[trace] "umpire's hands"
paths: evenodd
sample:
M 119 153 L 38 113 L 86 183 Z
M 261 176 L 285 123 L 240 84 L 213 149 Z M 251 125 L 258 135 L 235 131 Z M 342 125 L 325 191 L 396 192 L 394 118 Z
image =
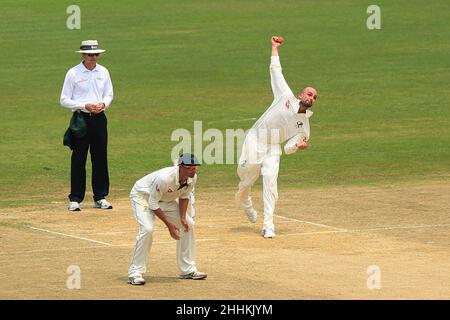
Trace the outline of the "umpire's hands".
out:
M 103 111 L 105 107 L 105 105 L 102 101 L 101 103 L 98 103 L 97 105 L 89 103 L 85 104 L 85 109 L 92 113 L 97 114 Z

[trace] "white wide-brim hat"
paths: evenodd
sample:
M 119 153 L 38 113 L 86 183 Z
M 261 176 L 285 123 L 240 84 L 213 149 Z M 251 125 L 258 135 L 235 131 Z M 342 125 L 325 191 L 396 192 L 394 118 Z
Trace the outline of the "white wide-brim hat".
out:
M 81 42 L 80 50 L 75 52 L 82 53 L 88 53 L 86 54 L 95 53 L 102 53 L 106 51 L 107 50 L 100 49 L 98 45 L 98 41 L 96 40 L 86 40 Z

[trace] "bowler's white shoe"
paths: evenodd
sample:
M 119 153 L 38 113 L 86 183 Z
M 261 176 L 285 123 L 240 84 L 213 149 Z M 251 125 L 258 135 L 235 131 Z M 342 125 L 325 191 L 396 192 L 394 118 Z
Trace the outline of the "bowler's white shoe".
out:
M 95 201 L 94 204 L 94 208 L 108 209 L 112 209 L 113 208 L 111 204 L 105 199 L 100 199 L 102 200 Z
M 249 221 L 252 223 L 256 223 L 257 219 L 257 211 L 252 207 L 244 209 L 245 212 Z
M 207 278 L 207 274 L 203 272 L 196 271 L 188 274 L 182 275 L 179 276 L 180 279 L 187 279 L 200 280 L 205 279 Z
M 235 193 L 235 200 L 240 209 L 243 209 L 248 219 L 251 223 L 255 223 L 257 220 L 257 211 L 253 208 L 252 203 L 250 199 L 246 201 L 242 201 L 241 198 L 240 192 Z
M 264 238 L 274 238 L 275 236 L 275 232 L 271 229 L 263 229 L 262 234 Z
M 128 277 L 128 284 L 135 285 L 144 285 L 146 283 L 145 280 L 142 276 L 143 275 L 136 275 L 134 276 Z
M 80 207 L 78 202 L 72 201 L 70 201 L 68 206 L 68 210 L 71 211 L 81 211 Z

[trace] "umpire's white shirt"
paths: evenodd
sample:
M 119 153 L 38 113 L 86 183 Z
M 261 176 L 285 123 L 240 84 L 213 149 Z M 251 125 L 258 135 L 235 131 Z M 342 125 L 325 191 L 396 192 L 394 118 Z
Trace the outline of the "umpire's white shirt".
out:
M 259 149 L 266 147 L 268 152 L 281 154 L 281 144 L 290 139 L 284 149 L 287 154 L 297 151 L 295 144 L 304 138 L 309 139 L 310 135 L 310 130 L 309 119 L 314 112 L 308 110 L 304 113 L 298 113 L 299 105 L 300 100 L 296 98 L 284 79 L 281 66 L 280 61 L 278 56 L 272 56 L 270 67 L 271 83 L 274 99 L 271 105 L 261 117 L 256 122 L 250 130 L 248 138 L 255 142 L 259 145 Z
M 155 210 L 159 208 L 159 202 L 170 202 L 174 201 L 178 198 L 185 199 L 189 199 L 190 194 L 195 185 L 197 178 L 197 174 L 192 178 L 188 178 L 186 185 L 180 187 L 179 178 L 179 166 L 174 166 L 172 167 L 167 167 L 154 172 L 144 177 L 137 181 L 131 191 L 130 196 L 133 200 L 139 202 L 143 201 L 148 202 L 149 210 Z M 146 205 L 144 202 L 140 204 Z M 147 196 L 144 198 L 143 195 Z
M 73 111 L 80 110 L 89 113 L 85 108 L 85 104 L 88 103 L 97 104 L 101 102 L 105 103 L 105 109 L 109 106 L 113 98 L 113 89 L 111 79 L 108 70 L 99 64 L 92 70 L 87 69 L 82 62 L 69 70 L 66 75 L 63 86 L 60 98 L 60 104 L 64 107 L 71 109 Z

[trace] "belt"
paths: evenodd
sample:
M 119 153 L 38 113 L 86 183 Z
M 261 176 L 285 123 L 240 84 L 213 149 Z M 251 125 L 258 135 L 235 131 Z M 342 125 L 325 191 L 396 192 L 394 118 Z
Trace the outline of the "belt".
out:
M 88 115 L 92 117 L 98 116 L 102 115 L 104 111 L 102 111 L 99 113 L 84 112 L 80 110 L 75 111 L 84 115 Z

